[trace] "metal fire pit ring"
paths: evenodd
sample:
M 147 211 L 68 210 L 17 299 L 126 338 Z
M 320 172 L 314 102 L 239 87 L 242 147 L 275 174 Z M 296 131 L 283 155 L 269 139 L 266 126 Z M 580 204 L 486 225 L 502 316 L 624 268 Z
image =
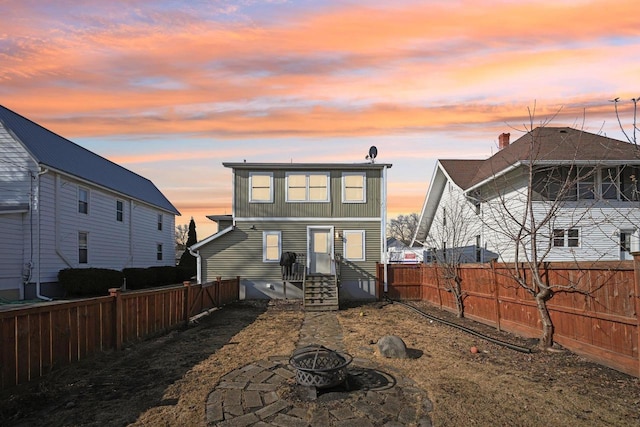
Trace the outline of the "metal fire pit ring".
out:
M 320 345 L 311 345 L 295 350 L 289 360 L 289 364 L 296 369 L 296 380 L 299 385 L 306 386 L 312 386 L 318 388 L 329 388 L 334 387 L 344 382 L 347 376 L 347 366 L 352 362 L 353 357 L 347 353 L 340 352 L 332 350 Z

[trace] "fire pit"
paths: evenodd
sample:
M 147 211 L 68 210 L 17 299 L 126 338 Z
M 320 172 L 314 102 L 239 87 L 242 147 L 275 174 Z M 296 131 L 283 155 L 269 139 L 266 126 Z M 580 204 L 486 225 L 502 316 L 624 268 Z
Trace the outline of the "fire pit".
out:
M 347 377 L 347 367 L 352 361 L 352 356 L 348 354 L 329 349 L 320 345 L 311 345 L 295 350 L 288 362 L 296 369 L 296 380 L 299 385 L 313 387 L 320 389 L 334 387 L 344 382 Z

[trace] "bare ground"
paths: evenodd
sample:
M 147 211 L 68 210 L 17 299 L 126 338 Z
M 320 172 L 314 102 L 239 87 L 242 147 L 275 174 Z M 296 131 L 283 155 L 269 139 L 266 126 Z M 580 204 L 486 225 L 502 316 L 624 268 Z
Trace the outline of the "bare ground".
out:
M 354 357 L 374 360 L 384 372 L 410 378 L 427 392 L 434 405 L 432 419 L 435 426 L 636 426 L 640 425 L 640 379 L 591 363 L 570 352 L 549 353 L 545 352 L 521 353 L 480 339 L 451 327 L 426 319 L 399 305 L 374 303 L 342 309 L 338 314 L 347 349 Z M 304 315 L 297 302 L 246 302 L 231 305 L 200 319 L 198 324 L 136 345 L 122 351 L 103 354 L 55 371 L 41 380 L 0 393 L 0 425 L 14 426 L 158 426 L 199 426 L 205 424 L 205 403 L 209 393 L 224 374 L 250 363 L 273 356 L 290 355 L 294 349 Z M 382 359 L 375 351 L 375 341 L 387 333 L 401 336 L 415 357 L 410 359 Z M 535 348 L 535 341 L 522 339 L 464 319 L 458 320 L 448 313 L 420 304 L 422 310 L 518 345 Z M 469 350 L 476 345 L 480 351 L 473 355 Z

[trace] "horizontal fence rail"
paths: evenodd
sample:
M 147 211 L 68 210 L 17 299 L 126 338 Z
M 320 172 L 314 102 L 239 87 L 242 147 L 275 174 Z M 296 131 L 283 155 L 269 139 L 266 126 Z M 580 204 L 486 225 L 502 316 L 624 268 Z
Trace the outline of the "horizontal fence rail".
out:
M 640 354 L 639 350 L 640 334 L 640 256 L 636 255 L 634 261 L 569 263 L 549 263 L 545 269 L 545 280 L 560 286 L 572 284 L 586 292 L 556 292 L 547 303 L 554 326 L 554 341 L 573 351 L 601 364 L 640 378 Z M 463 294 L 464 313 L 465 317 L 526 337 L 540 338 L 542 328 L 535 301 L 512 277 L 510 264 L 493 263 L 489 264 L 462 264 L 459 269 Z M 451 292 L 447 292 L 442 268 L 435 264 L 388 264 L 387 269 L 387 296 L 392 299 L 424 301 L 451 312 L 456 313 L 455 299 Z M 379 296 L 383 295 L 384 264 L 378 264 Z
M 34 306 L 0 311 L 0 387 L 5 388 L 20 384 L 42 376 L 57 368 L 88 357 L 98 352 L 121 349 L 124 345 L 162 333 L 187 323 L 189 319 L 204 311 L 225 305 L 239 299 L 239 277 L 226 280 L 219 278 L 213 282 L 198 285 L 186 282 L 181 286 L 173 286 L 135 291 L 124 291 L 111 288 L 109 296 L 70 301 L 39 304 Z

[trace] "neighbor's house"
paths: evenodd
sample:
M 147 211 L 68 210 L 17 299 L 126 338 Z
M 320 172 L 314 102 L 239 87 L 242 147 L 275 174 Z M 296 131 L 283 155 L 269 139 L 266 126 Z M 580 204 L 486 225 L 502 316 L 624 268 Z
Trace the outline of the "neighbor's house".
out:
M 217 277 L 240 276 L 244 298 L 302 298 L 305 289 L 305 306 L 334 309 L 338 307 L 338 299 L 371 299 L 376 297 L 376 263 L 385 261 L 386 201 L 386 173 L 391 164 L 269 163 L 222 163 L 232 169 L 233 197 L 232 215 L 209 217 L 218 223 L 219 231 L 189 248 L 198 258 L 198 280 L 202 282 L 212 281 Z
M 463 248 L 466 261 L 485 262 L 497 256 L 503 262 L 523 261 L 531 255 L 531 250 L 521 250 L 517 258 L 515 240 L 506 237 L 521 229 L 518 223 L 544 225 L 536 232 L 538 257 L 543 256 L 545 261 L 602 260 L 630 259 L 630 248 L 637 245 L 637 233 L 640 220 L 640 202 L 638 180 L 640 176 L 640 149 L 633 144 L 566 127 L 538 127 L 510 144 L 507 132 L 499 136 L 499 151 L 486 160 L 438 160 L 422 210 L 418 229 L 413 240 L 422 244 L 436 254 Z M 460 239 L 461 229 L 457 231 L 458 242 L 450 242 L 451 230 L 459 224 L 465 224 L 464 237 Z M 527 200 L 531 200 L 534 222 L 527 210 Z M 540 220 L 548 213 L 553 213 L 548 221 Z M 531 181 L 531 197 L 527 196 Z
M 127 267 L 141 267 L 175 265 L 174 238 L 174 221 L 179 212 L 150 181 L 69 141 L 5 107 L 0 107 L 0 228 L 0 297 L 8 300 L 59 295 L 60 289 L 55 285 L 60 269 L 96 267 L 120 270 Z
M 409 264 L 420 263 L 424 262 L 424 256 L 425 248 L 422 246 L 412 247 L 405 244 L 401 241 L 393 237 L 389 237 L 387 240 L 387 261 L 393 263 L 405 263 Z

